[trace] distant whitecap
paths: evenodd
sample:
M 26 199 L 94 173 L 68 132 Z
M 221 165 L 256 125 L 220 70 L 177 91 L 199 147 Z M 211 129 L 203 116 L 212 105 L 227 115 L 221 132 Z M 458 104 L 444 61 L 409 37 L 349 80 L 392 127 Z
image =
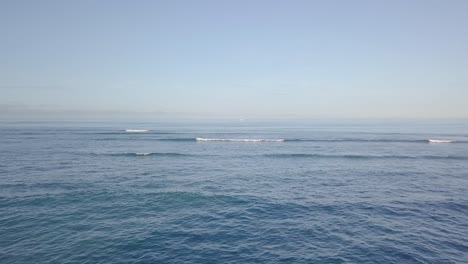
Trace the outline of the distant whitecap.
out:
M 124 131 L 129 132 L 135 132 L 133 133 L 142 132 L 147 132 L 150 130 L 136 129 L 127 129 Z
M 437 139 L 429 139 L 429 141 L 428 139 L 429 143 L 450 143 L 454 142 L 453 140 Z

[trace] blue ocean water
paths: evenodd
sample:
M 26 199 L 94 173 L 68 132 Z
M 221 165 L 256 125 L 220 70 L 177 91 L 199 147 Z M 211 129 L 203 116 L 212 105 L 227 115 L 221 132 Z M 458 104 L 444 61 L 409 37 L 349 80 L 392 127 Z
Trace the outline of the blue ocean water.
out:
M 4 122 L 0 124 L 0 263 L 468 263 L 468 120 L 452 121 L 254 122 Z

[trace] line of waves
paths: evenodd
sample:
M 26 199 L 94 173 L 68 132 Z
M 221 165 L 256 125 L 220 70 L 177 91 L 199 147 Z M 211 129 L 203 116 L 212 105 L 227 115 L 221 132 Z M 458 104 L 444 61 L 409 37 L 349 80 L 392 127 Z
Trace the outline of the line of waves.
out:
M 151 152 L 140 152 L 142 153 L 134 152 L 129 152 L 127 153 L 113 153 L 97 154 L 93 154 L 96 155 L 100 156 L 102 155 L 106 156 L 123 157 L 140 157 L 149 156 L 168 157 L 184 157 L 195 156 L 191 154 L 177 153 L 171 153 Z
M 255 139 L 249 138 L 204 138 L 198 137 L 194 139 L 197 141 L 221 141 L 244 142 L 347 142 L 374 143 L 372 142 L 379 143 L 468 143 L 468 141 L 453 140 L 441 139 L 284 139 L 262 138 Z M 167 139 L 174 141 L 189 141 L 194 140 L 189 138 L 185 138 L 181 139 Z
M 157 139 L 155 140 L 162 141 L 173 141 L 177 142 L 192 141 L 192 142 L 197 140 L 194 138 L 160 138 L 162 139 Z
M 286 142 L 358 142 L 367 143 L 365 142 L 371 143 L 375 142 L 376 143 L 468 143 L 468 141 L 452 140 L 448 140 L 442 139 L 444 140 L 434 139 L 285 139 Z
M 452 143 L 450 144 L 463 143 L 468 143 L 468 141 L 457 140 L 439 139 L 370 139 L 294 139 L 272 138 L 205 138 L 201 137 L 163 138 L 134 138 L 130 138 L 131 139 L 154 140 L 158 141 L 181 142 L 289 142 L 294 143 L 307 142 L 340 143 L 422 143 L 426 144 L 428 143 L 435 144 Z M 122 140 L 122 138 L 98 138 L 95 140 Z M 119 132 L 114 133 L 108 132 L 110 133 L 100 133 L 103 134 L 126 134 Z M 151 133 L 152 134 L 173 134 L 171 133 Z
M 205 138 L 197 137 L 196 140 L 199 141 L 221 141 L 240 142 L 282 142 L 286 140 L 284 139 L 265 139 L 261 138 L 257 139 L 249 138 L 230 138 L 232 139 L 224 138 Z
M 433 155 L 417 156 L 395 155 L 369 155 L 347 154 L 343 155 L 323 154 L 294 153 L 289 153 L 285 154 L 265 154 L 264 157 L 275 158 L 314 158 L 321 159 L 319 158 L 330 159 L 360 159 L 364 160 L 375 159 L 419 159 L 440 160 L 468 160 L 468 156 L 437 156 Z
M 78 133 L 80 134 L 99 135 L 124 135 L 135 134 L 154 135 L 164 135 L 177 134 L 181 134 L 179 133 L 171 132 L 153 131 L 149 130 L 146 132 L 133 132 L 119 131 L 101 132 L 97 132 L 89 133 L 91 132 Z
M 387 159 L 406 160 L 416 160 L 420 159 L 427 160 L 468 160 L 468 156 L 460 156 L 450 155 L 446 156 L 428 155 L 419 156 L 399 155 L 376 155 L 354 154 L 334 154 L 300 153 L 274 153 L 272 154 L 254 155 L 249 157 L 263 157 L 279 159 L 327 159 L 343 159 L 366 160 L 382 159 L 383 160 Z M 190 157 L 197 156 L 202 157 L 213 156 L 211 155 L 200 155 L 184 153 L 168 152 L 129 152 L 125 153 L 93 153 L 93 155 L 100 156 L 125 157 L 145 157 L 149 156 L 164 157 Z

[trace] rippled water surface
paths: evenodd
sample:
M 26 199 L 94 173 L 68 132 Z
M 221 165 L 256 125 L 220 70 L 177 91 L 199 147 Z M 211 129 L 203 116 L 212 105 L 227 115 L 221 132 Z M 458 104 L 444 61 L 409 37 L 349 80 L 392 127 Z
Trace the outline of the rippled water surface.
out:
M 153 122 L 149 123 L 111 122 L 36 123 L 0 122 L 0 263 L 468 263 L 468 121 L 362 122 L 303 122 L 245 122 Z

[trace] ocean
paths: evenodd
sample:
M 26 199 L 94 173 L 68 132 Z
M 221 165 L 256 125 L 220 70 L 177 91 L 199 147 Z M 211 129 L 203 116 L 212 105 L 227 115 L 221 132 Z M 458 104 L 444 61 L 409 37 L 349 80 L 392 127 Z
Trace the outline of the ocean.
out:
M 195 121 L 119 122 L 115 121 L 37 122 L 0 122 L 0 263 L 468 263 L 468 120 L 268 121 Z

